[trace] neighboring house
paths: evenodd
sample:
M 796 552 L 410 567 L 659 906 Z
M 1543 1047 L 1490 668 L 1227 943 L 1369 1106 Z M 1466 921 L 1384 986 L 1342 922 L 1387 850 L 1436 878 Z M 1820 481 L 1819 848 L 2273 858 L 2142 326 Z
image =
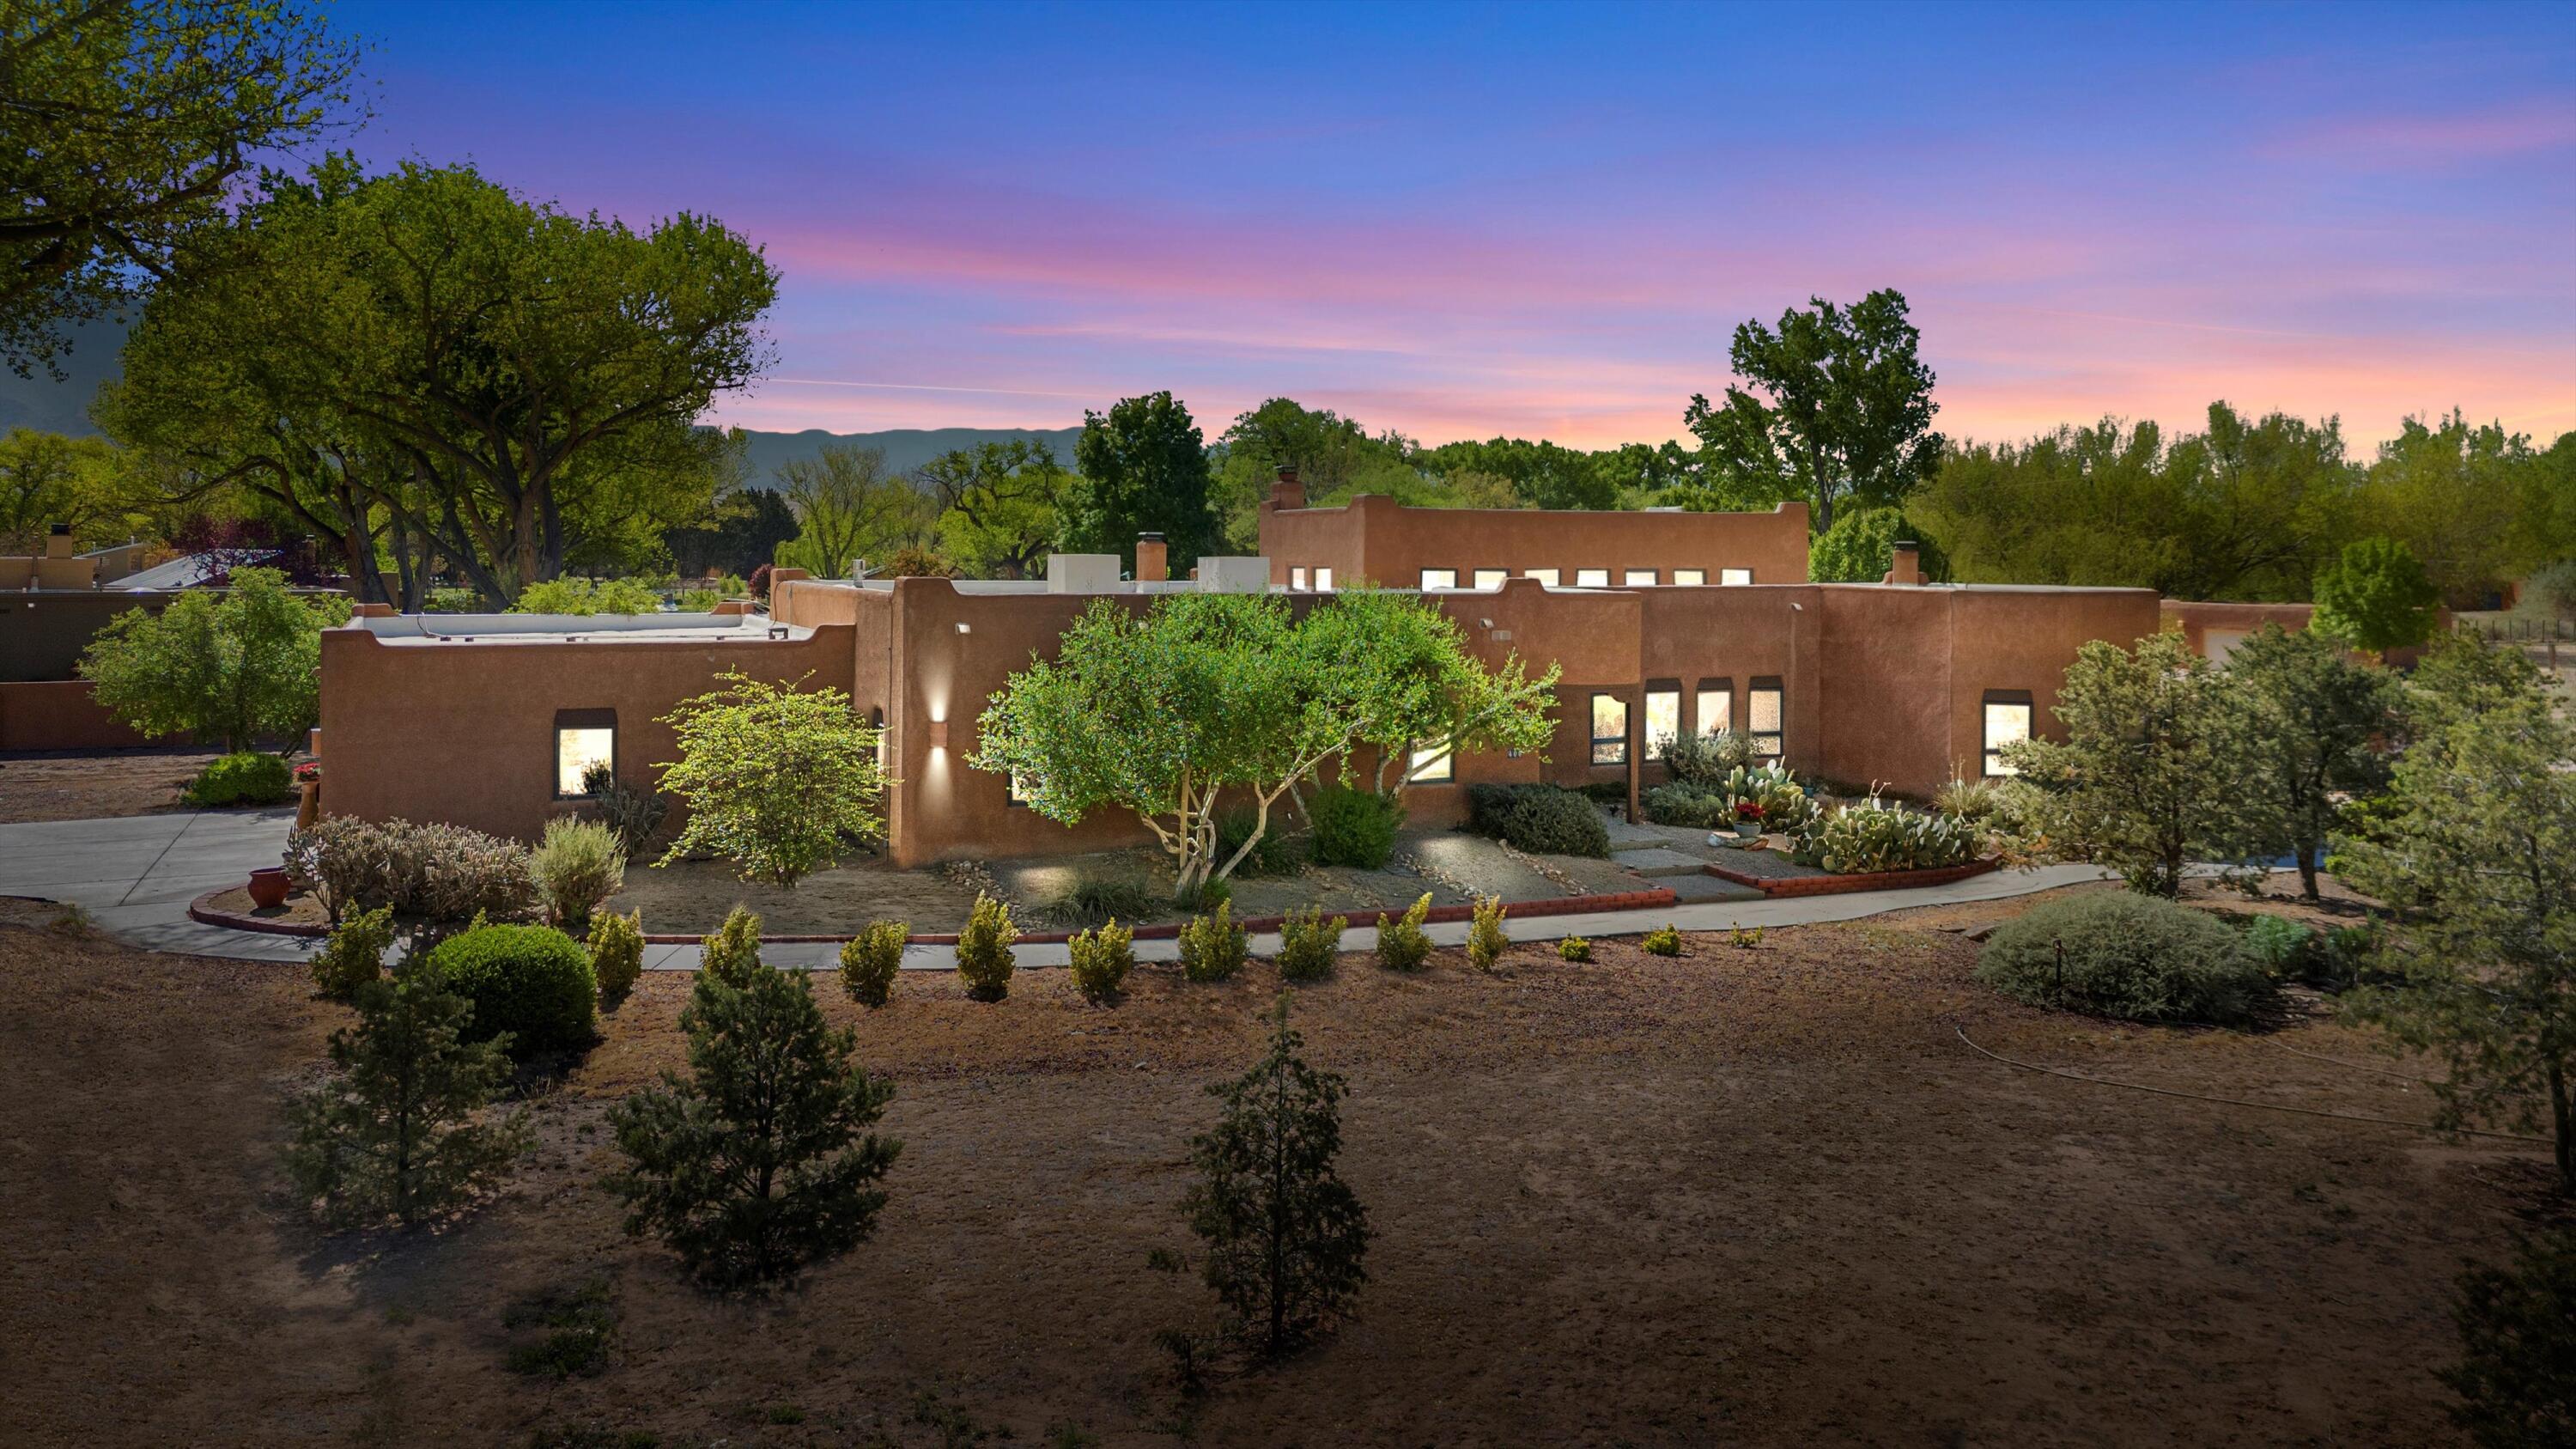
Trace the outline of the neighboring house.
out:
M 2147 589 L 1926 585 L 1908 549 L 1881 584 L 1806 583 L 1804 510 L 1793 504 L 1766 514 L 1570 513 L 1407 508 L 1368 496 L 1341 508 L 1307 509 L 1292 477 L 1261 510 L 1263 557 L 1203 559 L 1194 580 L 1166 579 L 1160 540 L 1140 541 L 1136 579 L 1120 578 L 1115 556 L 1055 555 L 1045 581 L 817 580 L 786 569 L 773 576 L 772 615 L 607 620 L 516 616 L 363 617 L 324 636 L 321 738 L 329 760 L 327 809 L 366 816 L 442 820 L 532 838 L 552 815 L 578 807 L 580 765 L 603 757 L 629 782 L 649 787 L 673 743 L 660 717 L 727 669 L 842 688 L 885 733 L 889 851 L 899 864 L 1096 849 L 1145 839 L 1143 828 L 1121 811 L 1063 828 L 1013 803 L 1008 781 L 965 765 L 986 700 L 1098 597 L 1141 609 L 1161 592 L 1276 590 L 1305 605 L 1358 577 L 1422 591 L 1459 622 L 1477 655 L 1559 665 L 1555 739 L 1543 755 L 1417 760 L 1408 800 L 1417 821 L 1458 820 L 1471 780 L 1614 785 L 1630 799 L 1665 776 L 1652 757 L 1658 737 L 1724 726 L 1749 733 L 1801 773 L 1924 794 L 1960 770 L 1979 774 L 2007 740 L 2056 730 L 2047 710 L 2077 649 L 2095 638 L 2127 643 L 2159 628 L 2159 598 Z

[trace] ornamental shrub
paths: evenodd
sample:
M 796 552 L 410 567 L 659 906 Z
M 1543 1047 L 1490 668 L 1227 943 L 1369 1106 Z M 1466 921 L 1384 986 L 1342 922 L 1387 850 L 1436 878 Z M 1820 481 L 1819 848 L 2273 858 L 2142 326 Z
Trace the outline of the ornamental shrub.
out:
M 1305 837 L 1285 832 L 1286 815 L 1275 808 L 1261 837 L 1231 874 L 1236 878 L 1252 878 L 1290 874 L 1305 862 L 1307 845 Z M 1258 812 L 1245 805 L 1221 812 L 1218 819 L 1218 834 L 1213 859 L 1221 868 L 1252 835 Z
M 1392 797 L 1332 783 L 1317 790 L 1307 809 L 1313 827 L 1309 852 L 1315 864 L 1373 870 L 1383 868 L 1391 856 L 1403 815 L 1403 805 Z
M 2315 943 L 2316 933 L 2308 926 L 2281 916 L 2258 915 L 2246 925 L 2244 945 L 2274 981 L 2298 979 L 2304 974 L 2305 961 Z
M 1974 972 L 1980 980 L 2025 1003 L 2145 1022 L 2249 1023 L 2271 999 L 2272 988 L 2259 961 L 2237 933 L 2213 916 L 2139 893 L 2105 891 L 2041 905 L 1999 928 L 1988 943 Z
M 1562 960 L 1573 963 L 1589 962 L 1593 955 L 1591 943 L 1578 935 L 1568 935 L 1560 940 L 1556 949 Z
M 630 859 L 642 854 L 667 814 L 668 798 L 655 791 L 637 789 L 620 780 L 611 764 L 601 761 L 586 767 L 581 785 L 600 821 L 614 834 L 618 844 Z
M 394 937 L 390 909 L 380 908 L 349 914 L 331 933 L 324 947 L 313 957 L 310 969 L 320 995 L 330 1000 L 352 1001 L 360 988 L 381 978 L 384 953 L 391 947 Z
M 1610 854 L 1607 826 L 1599 808 L 1582 793 L 1547 784 L 1469 785 L 1467 827 L 1530 853 L 1606 858 Z
M 602 1005 L 611 1008 L 623 1001 L 640 977 L 645 940 L 639 911 L 627 916 L 605 911 L 592 915 L 586 945 Z
M 640 580 L 622 578 L 596 581 L 584 578 L 566 577 L 532 582 L 523 588 L 509 611 L 516 613 L 587 616 L 648 614 L 660 611 L 661 600 L 655 591 Z
M 1277 961 L 1282 980 L 1293 982 L 1312 982 L 1331 975 L 1347 919 L 1342 916 L 1324 917 L 1319 908 L 1311 905 L 1288 913 L 1281 925 L 1281 948 Z
M 729 913 L 717 931 L 702 939 L 701 969 L 738 988 L 760 961 L 760 917 L 738 903 Z
M 388 906 L 397 914 L 437 920 L 467 920 L 478 914 L 500 919 L 527 914 L 536 899 L 526 846 L 449 824 L 415 824 L 398 818 L 377 823 L 337 815 L 290 834 L 284 862 L 296 886 L 316 896 L 334 922 L 349 910 Z
M 193 807 L 205 809 L 275 804 L 284 800 L 292 793 L 290 768 L 280 756 L 254 751 L 240 751 L 218 757 L 205 766 L 184 790 L 184 802 Z
M 1940 868 L 1963 864 L 1973 859 L 1983 833 L 1960 817 L 1916 811 L 1890 804 L 1874 794 L 1864 801 L 1835 811 L 1798 838 L 1795 859 L 1837 874 L 1865 874 Z
M 966 984 L 969 998 L 987 1003 L 1005 1000 L 1016 960 L 1011 944 L 1019 934 L 1006 904 L 979 892 L 968 921 L 959 934 L 955 949 L 959 973 Z
M 1728 730 L 1718 730 L 1695 735 L 1673 737 L 1664 749 L 1663 758 L 1674 782 L 1701 786 L 1704 791 L 1721 785 L 1732 771 L 1753 768 L 1761 759 L 1758 744 L 1747 735 Z
M 505 1049 L 522 1060 L 538 1053 L 587 1047 L 595 1038 L 597 983 L 589 959 L 579 944 L 555 928 L 535 925 L 482 925 L 448 938 L 433 950 L 426 964 L 446 989 L 464 997 L 474 1009 L 462 1032 L 466 1041 L 505 1040 Z
M 1691 829 L 1715 829 L 1733 824 L 1733 808 L 1723 795 L 1691 783 L 1676 782 L 1650 788 L 1641 795 L 1641 808 L 1646 818 L 1653 823 Z
M 1077 990 L 1093 1004 L 1114 1003 L 1134 965 L 1133 932 L 1113 919 L 1100 926 L 1074 934 L 1069 943 L 1071 979 Z
M 1648 954 L 1666 957 L 1676 957 L 1682 954 L 1682 940 L 1676 927 L 1668 923 L 1665 927 L 1650 931 L 1640 940 L 1640 948 Z
M 1476 899 L 1467 945 L 1470 962 L 1481 971 L 1492 972 L 1510 941 L 1502 927 L 1506 912 L 1498 895 Z
M 1431 894 L 1425 891 L 1399 920 L 1391 924 L 1383 912 L 1376 917 L 1377 940 L 1376 953 L 1381 966 L 1387 969 L 1407 972 L 1418 969 L 1427 959 L 1434 946 L 1423 928 L 1431 903 Z
M 1229 903 L 1220 902 L 1212 913 L 1197 915 L 1180 928 L 1178 941 L 1184 978 L 1193 982 L 1215 982 L 1231 978 L 1246 960 L 1247 933 L 1231 919 Z
M 538 845 L 529 856 L 530 873 L 548 921 L 567 930 L 581 926 L 601 904 L 622 888 L 626 857 L 612 829 L 604 824 L 560 816 L 549 822 Z
M 1154 890 L 1138 877 L 1120 871 L 1104 871 L 1088 866 L 1075 867 L 1071 879 L 1038 906 L 1040 917 L 1055 925 L 1077 928 L 1095 926 L 1119 918 L 1132 920 L 1152 916 L 1161 904 Z
M 889 1001 L 909 935 L 908 924 L 900 921 L 877 921 L 869 923 L 841 948 L 839 959 L 842 983 L 850 998 L 870 1008 L 884 1007 Z

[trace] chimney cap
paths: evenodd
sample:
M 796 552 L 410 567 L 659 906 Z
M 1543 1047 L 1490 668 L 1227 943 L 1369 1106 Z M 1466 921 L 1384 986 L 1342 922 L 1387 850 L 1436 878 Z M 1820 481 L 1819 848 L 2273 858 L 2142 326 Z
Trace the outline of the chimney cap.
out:
M 1294 464 L 1284 464 L 1276 467 L 1275 476 L 1277 480 L 1287 482 L 1296 482 L 1299 478 L 1299 470 Z
M 1918 550 L 1918 542 L 1911 540 L 1897 540 L 1892 543 L 1892 548 L 1902 550 Z
M 1139 542 L 1165 542 L 1165 535 L 1159 531 L 1145 531 L 1139 533 L 1138 538 Z
M 50 525 L 49 531 L 51 536 L 69 536 L 72 532 L 72 526 L 66 522 L 55 522 Z

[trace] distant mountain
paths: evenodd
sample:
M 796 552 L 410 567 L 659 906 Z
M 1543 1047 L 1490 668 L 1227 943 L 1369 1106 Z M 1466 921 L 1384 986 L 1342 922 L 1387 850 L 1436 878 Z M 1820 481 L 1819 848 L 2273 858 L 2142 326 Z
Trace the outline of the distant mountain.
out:
M 67 377 L 59 383 L 39 367 L 32 378 L 22 378 L 0 366 L 0 432 L 19 426 L 76 436 L 90 436 L 97 431 L 87 416 L 87 408 L 100 383 L 116 375 L 118 355 L 127 328 L 111 319 L 76 329 L 70 354 L 58 360 Z
M 772 486 L 772 472 L 784 462 L 815 457 L 826 444 L 882 448 L 889 471 L 906 474 L 945 453 L 986 443 L 1030 439 L 1049 445 L 1061 465 L 1072 468 L 1074 440 L 1081 434 L 1080 426 L 1050 429 L 979 429 L 975 428 L 899 429 L 838 435 L 817 429 L 791 433 L 748 431 L 748 480 L 757 486 Z

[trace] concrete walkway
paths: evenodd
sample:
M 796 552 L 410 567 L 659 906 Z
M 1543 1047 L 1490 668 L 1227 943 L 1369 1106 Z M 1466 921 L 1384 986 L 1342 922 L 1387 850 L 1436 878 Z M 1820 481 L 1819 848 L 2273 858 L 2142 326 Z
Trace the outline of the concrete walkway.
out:
M 210 890 L 244 883 L 253 869 L 278 863 L 294 815 L 291 809 L 178 813 L 127 818 L 0 825 L 0 896 L 36 897 L 79 904 L 107 931 L 132 944 L 169 952 L 284 962 L 304 961 L 316 944 L 305 938 L 273 936 L 198 924 L 185 915 L 190 900 Z M 1506 920 L 1505 931 L 1513 940 L 1552 941 L 1568 934 L 1596 937 L 1640 934 L 1669 923 L 1688 931 L 1797 925 L 1857 919 L 1896 910 L 2006 898 L 2113 877 L 2095 866 L 2061 865 L 2026 871 L 1989 873 L 1945 886 L 1828 896 L 1683 904 L 1652 910 Z M 837 961 L 836 946 L 817 944 L 768 946 L 763 957 L 778 966 L 826 966 Z M 693 944 L 647 947 L 646 969 L 694 970 L 699 950 Z M 953 970 L 953 948 L 915 945 L 906 952 L 906 969 Z M 1017 961 L 1023 966 L 1061 966 L 1069 956 L 1062 943 L 1018 946 Z M 1470 926 L 1464 922 L 1429 925 L 1426 932 L 1441 945 L 1463 944 Z M 1176 942 L 1137 941 L 1139 960 L 1175 960 Z M 1374 927 L 1355 922 L 1342 939 L 1346 951 L 1374 947 Z M 1275 954 L 1280 939 L 1268 933 L 1251 938 L 1257 955 Z

